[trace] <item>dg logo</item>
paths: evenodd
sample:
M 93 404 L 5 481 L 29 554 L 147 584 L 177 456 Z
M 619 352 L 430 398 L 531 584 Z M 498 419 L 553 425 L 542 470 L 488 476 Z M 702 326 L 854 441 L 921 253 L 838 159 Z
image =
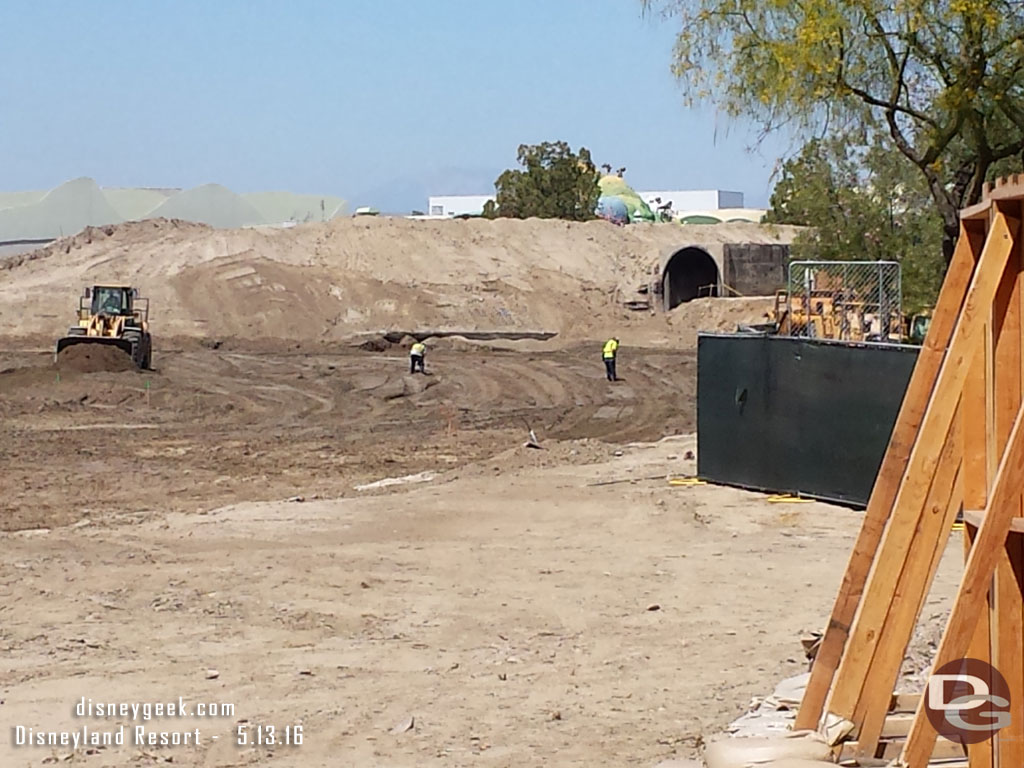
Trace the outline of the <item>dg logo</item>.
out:
M 938 669 L 930 678 L 925 694 L 925 710 L 929 720 L 940 736 L 962 744 L 978 743 L 992 738 L 996 732 L 1010 725 L 1010 690 L 1005 678 L 989 663 L 976 659 L 966 658 L 949 662 Z

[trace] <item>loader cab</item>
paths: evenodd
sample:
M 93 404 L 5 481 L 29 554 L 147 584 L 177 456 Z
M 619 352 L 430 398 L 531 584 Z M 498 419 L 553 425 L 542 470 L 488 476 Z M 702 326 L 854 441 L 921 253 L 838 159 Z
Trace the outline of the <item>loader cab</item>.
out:
M 85 298 L 90 300 L 90 314 L 94 316 L 98 315 L 117 316 L 133 316 L 133 308 L 132 304 L 135 293 L 133 288 L 118 286 L 95 286 L 91 289 L 87 288 L 85 292 Z

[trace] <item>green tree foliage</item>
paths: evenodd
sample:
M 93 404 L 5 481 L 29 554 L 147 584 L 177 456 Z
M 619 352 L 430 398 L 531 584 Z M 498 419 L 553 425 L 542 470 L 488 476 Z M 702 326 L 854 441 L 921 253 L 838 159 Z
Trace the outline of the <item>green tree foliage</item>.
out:
M 920 171 L 943 225 L 943 253 L 949 259 L 958 231 L 958 210 L 981 199 L 983 183 L 998 174 L 1020 169 L 1024 144 L 1024 4 L 1016 0 L 683 0 L 641 0 L 646 8 L 660 7 L 681 21 L 674 54 L 674 70 L 689 98 L 714 98 L 731 115 L 753 117 L 768 131 L 784 124 L 819 136 L 857 126 L 887 133 L 895 147 Z
M 904 308 L 909 314 L 933 306 L 945 270 L 942 255 L 942 220 L 932 203 L 925 178 L 893 147 L 881 141 L 864 146 L 847 136 L 809 141 L 796 157 L 786 162 L 773 192 L 766 221 L 809 227 L 798 235 L 791 249 L 794 258 L 816 260 L 893 260 L 901 262 Z
M 546 142 L 538 145 L 521 145 L 518 149 L 518 163 L 524 170 L 505 170 L 496 181 L 496 202 L 485 205 L 484 216 L 491 218 L 498 216 L 512 218 L 555 218 L 577 221 L 593 220 L 600 192 L 598 172 L 587 149 L 583 148 L 574 154 L 566 142 Z

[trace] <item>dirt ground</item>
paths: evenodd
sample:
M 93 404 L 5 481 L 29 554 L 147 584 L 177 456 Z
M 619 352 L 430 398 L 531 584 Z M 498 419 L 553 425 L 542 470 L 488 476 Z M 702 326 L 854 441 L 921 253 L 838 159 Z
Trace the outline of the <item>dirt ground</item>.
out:
M 342 345 L 309 347 L 268 343 L 210 349 L 190 340 L 162 345 L 151 372 L 124 371 L 80 373 L 91 365 L 54 366 L 51 351 L 30 347 L 0 353 L 0 460 L 5 468 L 6 491 L 0 498 L 0 530 L 68 525 L 84 518 L 200 510 L 236 501 L 284 499 L 295 495 L 331 497 L 356 493 L 353 486 L 386 477 L 450 469 L 521 444 L 531 428 L 543 439 L 652 440 L 694 429 L 695 353 L 624 349 L 620 365 L 621 382 L 608 387 L 597 344 L 548 353 L 501 350 L 444 339 L 431 344 L 426 375 L 409 376 L 407 352 L 398 344 L 377 353 Z
M 820 503 L 775 505 L 760 494 L 710 486 L 670 486 L 666 478 L 693 474 L 695 355 L 636 349 L 622 356 L 620 384 L 608 385 L 592 348 L 518 353 L 450 342 L 430 354 L 427 377 L 406 374 L 404 350 L 294 349 L 285 344 L 213 349 L 185 340 L 164 350 L 154 372 L 77 372 L 74 365 L 53 366 L 46 351 L 15 345 L 0 357 L 0 442 L 5 484 L 0 645 L 9 664 L 1 679 L 4 722 L 41 732 L 127 727 L 124 747 L 1 746 L 0 765 L 35 766 L 67 758 L 80 765 L 287 766 L 382 765 L 652 765 L 665 757 L 688 756 L 781 677 L 801 671 L 800 631 L 819 628 L 834 595 L 861 513 Z M 227 717 L 141 720 L 76 717 L 73 709 L 84 698 L 99 702 L 202 702 L 234 705 Z M 259 725 L 302 726 L 303 745 L 237 745 L 239 725 L 253 741 Z M 199 730 L 199 746 L 136 744 L 135 726 L 170 734 Z M 356 485 L 419 473 L 418 482 L 356 491 Z M 546 448 L 524 448 L 529 423 Z
M 770 298 L 700 299 L 668 313 L 630 313 L 621 303 L 668 240 L 664 230 L 539 222 L 429 225 L 354 221 L 286 231 L 217 231 L 170 221 L 85 232 L 1 265 L 0 322 L 13 335 L 0 341 L 0 717 L 10 737 L 0 741 L 0 766 L 180 766 L 651 766 L 670 756 L 688 757 L 782 678 L 806 669 L 799 636 L 824 626 L 862 513 L 821 503 L 772 504 L 764 494 L 667 481 L 695 473 L 696 334 L 762 320 Z M 53 340 L 66 329 L 81 284 L 126 279 L 154 298 L 154 371 L 136 371 L 97 351 L 52 359 Z M 406 347 L 382 342 L 381 331 L 557 331 L 552 341 L 429 339 L 426 375 L 409 375 Z M 125 744 L 45 744 L 50 734 L 115 733 L 125 726 Z M 620 334 L 619 383 L 605 382 L 599 339 Z M 958 564 L 952 555 L 926 611 L 939 616 L 953 590 Z M 147 706 L 185 702 L 186 716 L 146 718 Z M 915 660 L 927 659 L 934 633 L 924 633 Z M 221 704 L 220 716 L 197 717 L 205 704 Z M 128 707 L 102 718 L 92 704 Z M 544 448 L 523 447 L 532 429 Z

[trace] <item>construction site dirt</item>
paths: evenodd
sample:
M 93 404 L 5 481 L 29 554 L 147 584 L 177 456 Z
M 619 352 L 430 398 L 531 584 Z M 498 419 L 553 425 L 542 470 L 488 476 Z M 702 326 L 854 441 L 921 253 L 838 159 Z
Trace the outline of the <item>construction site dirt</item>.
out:
M 671 481 L 696 474 L 696 333 L 761 321 L 772 299 L 698 299 L 665 313 L 624 311 L 615 287 L 633 258 L 632 238 L 668 236 L 593 224 L 569 227 L 541 222 L 423 228 L 383 221 L 366 230 L 359 220 L 323 228 L 324 267 L 305 263 L 320 229 L 303 229 L 311 248 L 281 232 L 216 232 L 164 223 L 128 226 L 102 238 L 78 236 L 9 266 L 0 290 L 0 317 L 11 331 L 0 342 L 0 608 L 0 709 L 6 726 L 47 734 L 127 726 L 124 745 L 20 745 L 0 740 L 0 766 L 38 766 L 64 760 L 93 768 L 171 763 L 176 766 L 653 766 L 661 759 L 689 756 L 783 678 L 807 669 L 799 638 L 827 616 L 863 514 L 817 502 L 775 503 L 765 493 Z M 85 280 L 123 280 L 154 296 L 153 370 L 139 370 L 78 352 L 55 363 L 52 352 Z M 199 744 L 135 744 L 132 718 L 78 717 L 74 709 L 82 698 L 108 703 L 186 701 L 232 705 L 224 717 L 162 719 L 148 729 L 200 733 Z M 552 264 L 513 273 L 506 286 L 444 261 L 447 252 L 504 270 L 542 253 Z M 427 339 L 426 374 L 409 374 L 408 331 L 426 327 L 454 335 Z M 600 346 L 611 332 L 621 335 L 617 383 L 606 382 Z M 956 559 L 945 565 L 926 611 L 938 613 L 956 581 Z M 334 297 L 316 270 L 336 270 L 340 252 L 356 265 L 333 279 L 345 297 Z M 407 229 L 422 237 L 415 249 L 376 241 Z M 324 296 L 299 303 L 307 328 L 288 321 L 308 286 L 325 288 Z M 389 253 L 420 256 L 419 246 L 441 249 L 387 272 Z M 204 276 L 184 261 L 212 257 L 221 273 Z M 468 334 L 535 333 L 533 338 L 466 339 Z M 401 275 L 429 277 L 429 289 L 400 282 Z M 363 239 L 331 245 L 350 229 Z M 541 448 L 525 447 L 532 430 Z
M 164 343 L 153 371 L 92 372 L 91 360 L 72 347 L 54 367 L 50 351 L 0 352 L 0 446 L 9 490 L 0 501 L 0 525 L 5 530 L 66 525 L 82 518 L 148 511 L 192 511 L 233 501 L 282 499 L 296 495 L 329 497 L 354 493 L 354 486 L 384 477 L 450 469 L 521 444 L 530 428 L 545 439 L 652 440 L 693 430 L 694 355 L 634 349 L 617 387 L 605 387 L 599 352 L 584 348 L 552 354 L 479 349 L 468 351 L 435 349 L 429 356 L 426 375 L 408 373 L 407 352 L 400 346 L 376 353 L 347 348 L 268 351 L 258 345 L 213 350 L 188 342 L 177 347 Z M 72 488 L 88 488 L 90 493 L 68 494 Z
M 183 721 L 205 734 L 199 745 L 157 748 L 129 744 L 96 750 L 12 748 L 3 764 L 36 766 L 48 757 L 75 754 L 97 767 L 172 755 L 175 765 L 328 765 L 342 755 L 346 764 L 651 764 L 662 757 L 694 755 L 700 740 L 742 712 L 745 701 L 806 666 L 797 639 L 829 606 L 860 512 L 820 504 L 772 505 L 764 495 L 710 486 L 675 487 L 666 478 L 693 474 L 695 353 L 633 349 L 620 362 L 624 381 L 609 386 L 591 344 L 548 354 L 440 341 L 428 355 L 427 375 L 409 376 L 405 349 L 307 348 L 273 342 L 208 346 L 186 339 L 164 345 L 155 371 L 78 373 L 31 344 L 14 344 L 0 355 L 0 460 L 4 466 L 2 582 L 7 593 L 0 641 L 11 663 L 4 680 L 10 722 L 66 731 L 80 695 L 119 701 L 174 696 L 235 704 L 233 719 Z M 303 746 L 236 745 L 239 722 L 303 725 Z M 530 427 L 543 449 L 523 448 Z

